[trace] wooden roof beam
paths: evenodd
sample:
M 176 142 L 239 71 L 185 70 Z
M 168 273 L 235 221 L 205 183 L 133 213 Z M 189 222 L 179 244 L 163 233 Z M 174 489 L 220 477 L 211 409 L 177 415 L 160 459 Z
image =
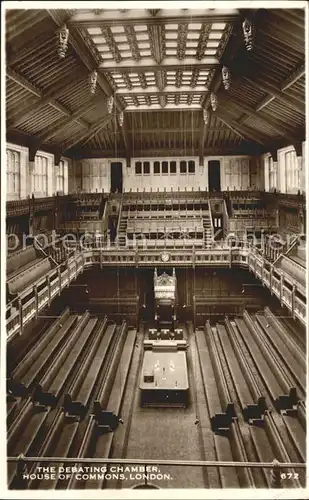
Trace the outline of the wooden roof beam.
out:
M 281 83 L 281 91 L 285 91 L 287 89 L 295 83 L 303 76 L 305 75 L 305 64 L 303 64 L 294 72 Z
M 128 134 L 136 135 L 155 134 L 159 134 L 178 133 L 181 131 L 181 133 L 196 133 L 200 132 L 201 128 L 202 127 L 193 127 L 181 128 L 180 130 L 179 126 L 178 128 L 147 128 L 130 130 Z M 223 127 L 207 127 L 208 132 L 220 132 L 225 130 L 225 128 Z
M 89 103 L 88 103 L 81 108 L 77 109 L 71 116 L 64 120 L 61 120 L 61 123 L 57 122 L 49 127 L 43 133 L 38 135 L 37 138 L 43 143 L 49 140 L 53 137 L 57 135 L 69 125 L 75 121 L 95 107 L 107 101 L 102 101 L 102 98 L 100 99 L 93 100 Z M 88 128 L 91 126 L 89 124 Z
M 165 70 L 177 70 L 182 68 L 186 69 L 193 68 L 207 69 L 208 68 L 215 68 L 219 66 L 220 62 L 216 57 L 206 56 L 201 60 L 191 57 L 187 57 L 181 60 L 174 57 L 165 57 L 160 64 L 156 63 L 152 58 L 143 58 L 139 61 L 129 60 L 130 61 L 123 60 L 118 63 L 114 61 L 108 60 L 102 62 L 98 65 L 101 71 L 115 71 L 119 70 L 119 72 L 138 72 L 153 71 L 153 72 Z
M 91 72 L 98 69 L 98 61 L 94 57 L 88 48 L 82 35 L 78 30 L 72 27 L 70 28 L 69 43 L 71 44 L 77 55 L 87 69 Z M 52 9 L 47 11 L 50 16 L 58 27 L 62 26 L 65 22 L 68 24 L 68 20 L 71 16 L 67 10 Z M 102 73 L 98 72 L 98 77 L 97 82 L 99 86 L 102 90 L 107 96 L 111 96 L 114 92 L 106 78 Z M 123 106 L 115 96 L 115 106 L 120 112 L 123 108 Z
M 7 30 L 6 35 L 6 42 L 11 43 L 13 40 L 29 31 L 31 32 L 32 36 L 35 34 L 35 25 L 41 22 L 45 19 L 46 15 L 46 10 L 30 10 L 30 8 L 27 12 L 27 17 L 20 22 L 13 23 Z
M 204 156 L 219 155 L 234 155 L 238 154 L 240 155 L 244 154 L 248 155 L 253 154 L 260 154 L 264 149 L 257 145 L 251 142 L 248 142 L 229 146 L 213 147 L 205 148 L 204 152 Z M 93 149 L 86 147 L 85 148 L 71 150 L 75 158 L 115 158 L 115 149 Z M 138 148 L 134 150 L 134 158 L 143 158 L 147 157 L 155 159 L 159 157 L 166 158 L 166 148 L 155 148 Z M 199 148 L 194 148 L 189 151 L 182 148 L 171 148 L 168 153 L 172 156 L 180 156 L 197 157 L 199 153 Z M 125 158 L 126 153 L 122 148 L 117 151 L 117 158 Z
M 260 111 L 274 100 L 276 98 L 272 95 L 269 95 L 269 94 L 259 102 L 255 108 L 256 113 L 257 112 Z M 246 119 L 246 117 L 242 119 Z
M 288 96 L 281 90 L 273 85 L 269 84 L 266 82 L 259 79 L 254 79 L 247 77 L 243 77 L 244 81 L 254 85 L 257 88 L 261 90 L 266 93 L 270 94 L 270 96 L 277 99 L 283 103 L 287 106 L 300 112 L 305 113 L 304 104 L 294 97 Z
M 256 131 L 248 127 L 244 127 L 230 118 L 225 113 L 220 110 L 216 111 L 216 115 L 219 119 L 235 133 L 241 137 L 244 141 L 252 140 L 259 144 L 264 145 L 267 140 L 267 138 L 263 136 Z
M 84 141 L 83 145 L 87 142 L 103 128 L 114 118 L 115 114 L 111 113 L 112 114 L 107 114 L 102 117 L 95 122 L 90 127 L 87 131 L 80 132 L 68 141 L 62 144 L 61 148 L 63 152 L 69 150 L 74 146 Z
M 221 103 L 219 100 L 219 106 L 223 105 L 231 105 L 242 112 L 252 117 L 257 119 L 261 122 L 272 127 L 278 134 L 282 135 L 288 139 L 293 143 L 296 138 L 291 134 L 289 129 L 283 126 L 274 118 L 268 117 L 263 116 L 247 106 L 233 99 L 233 100 L 229 101 L 223 100 Z
M 50 105 L 62 113 L 68 116 L 71 116 L 71 111 L 66 108 L 55 100 L 63 91 L 67 89 L 69 84 L 72 83 L 72 75 L 71 75 L 60 82 L 58 86 L 53 88 L 51 92 L 44 94 L 38 89 L 15 71 L 10 68 L 7 68 L 7 76 L 32 94 L 39 98 L 38 101 L 27 106 L 15 115 L 8 121 L 7 126 L 8 129 L 14 129 L 21 123 L 45 106 Z M 85 76 L 77 78 L 74 82 L 75 83 L 83 80 Z M 89 126 L 85 122 L 79 121 L 78 123 L 83 126 Z
M 82 35 L 78 30 L 71 26 L 70 31 L 69 42 L 84 65 L 90 72 L 97 68 L 98 63 L 95 59 L 86 45 Z M 102 122 L 102 119 L 90 126 L 86 134 L 79 135 L 79 134 L 68 143 L 63 146 L 66 150 L 70 149 L 83 140 L 83 145 L 91 139 L 108 123 L 110 122 L 114 115 L 110 113 Z M 48 11 L 50 16 L 59 27 L 68 20 L 68 11 L 56 10 L 53 9 Z M 113 90 L 105 77 L 102 73 L 98 73 L 98 77 L 97 81 L 98 85 L 104 93 L 108 97 L 114 94 Z M 123 111 L 123 107 L 116 95 L 114 101 L 115 106 L 119 111 Z M 124 143 L 126 140 L 128 135 L 124 135 Z M 129 155 L 129 142 L 127 140 L 128 147 L 127 147 Z
M 164 111 L 168 110 L 173 111 L 186 111 L 190 110 L 194 111 L 198 111 L 202 109 L 200 105 L 191 104 L 193 105 L 185 104 L 181 104 L 177 105 L 175 104 L 167 103 L 164 107 L 164 108 L 159 104 L 153 104 L 149 106 L 147 105 L 132 106 L 130 105 L 125 108 L 126 113 L 127 112 L 133 112 L 148 111 L 146 112 L 155 111 Z
M 131 25 L 157 24 L 176 23 L 180 23 L 189 19 L 191 23 L 199 23 L 232 22 L 239 18 L 239 11 L 235 9 L 215 9 L 211 10 L 201 9 L 160 9 L 157 13 L 155 17 L 146 9 L 130 9 L 125 12 L 118 12 L 106 10 L 100 13 L 86 12 L 80 11 L 70 17 L 67 23 L 68 27 L 81 28 L 86 28 L 105 26 L 124 25 L 122 24 Z
M 145 88 L 139 88 L 135 87 L 131 89 L 119 89 L 115 91 L 114 95 L 124 97 L 128 96 L 141 95 L 152 95 L 157 94 L 155 95 L 176 94 L 207 94 L 209 91 L 205 85 L 199 85 L 195 87 L 185 86 L 177 87 L 173 85 L 165 85 L 164 90 L 160 90 L 157 86 L 152 86 Z

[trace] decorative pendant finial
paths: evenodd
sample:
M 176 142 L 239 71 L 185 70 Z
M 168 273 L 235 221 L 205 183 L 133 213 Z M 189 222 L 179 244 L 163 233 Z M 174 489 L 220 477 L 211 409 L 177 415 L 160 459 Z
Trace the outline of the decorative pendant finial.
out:
M 247 50 L 247 51 L 251 51 L 253 47 L 254 37 L 254 27 L 251 21 L 247 18 L 243 21 L 242 26 L 244 39 L 244 43 Z
M 58 47 L 58 54 L 61 59 L 65 58 L 67 52 L 68 46 L 69 31 L 66 25 L 63 25 L 58 31 L 59 42 Z
M 230 73 L 229 69 L 225 66 L 223 66 L 222 69 L 222 77 L 223 85 L 225 90 L 229 90 L 231 81 Z
M 124 118 L 124 114 L 122 110 L 119 114 L 118 118 L 120 127 L 124 126 L 123 125 Z
M 90 75 L 90 92 L 91 94 L 95 94 L 96 90 L 97 81 L 98 75 L 96 70 L 94 70 Z
M 108 98 L 107 105 L 108 113 L 111 114 L 113 109 L 114 100 L 113 96 L 111 96 Z
M 203 118 L 205 125 L 207 125 L 209 121 L 209 114 L 208 110 L 204 108 L 203 111 Z
M 211 106 L 213 111 L 216 111 L 218 105 L 218 101 L 217 96 L 213 93 L 211 93 L 210 98 Z

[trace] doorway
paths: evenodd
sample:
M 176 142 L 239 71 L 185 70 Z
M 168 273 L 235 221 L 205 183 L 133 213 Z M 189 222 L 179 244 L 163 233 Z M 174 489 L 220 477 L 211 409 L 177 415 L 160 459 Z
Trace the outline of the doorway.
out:
M 116 163 L 111 163 L 111 193 L 122 193 L 123 187 L 123 176 L 122 165 L 121 161 Z
M 220 165 L 220 161 L 218 160 L 212 160 L 208 162 L 208 173 L 209 191 L 221 191 L 221 186 Z

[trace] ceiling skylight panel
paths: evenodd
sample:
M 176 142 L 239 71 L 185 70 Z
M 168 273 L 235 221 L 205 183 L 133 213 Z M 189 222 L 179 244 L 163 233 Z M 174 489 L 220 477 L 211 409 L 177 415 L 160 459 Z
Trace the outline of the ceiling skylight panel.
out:
M 187 34 L 187 40 L 198 40 L 200 36 L 199 33 L 194 32 L 190 32 L 190 30 Z
M 100 53 L 103 59 L 105 60 L 109 60 L 113 59 L 113 55 L 109 53 L 102 53 L 100 50 Z
M 114 38 L 115 42 L 117 42 L 117 44 L 123 42 L 123 43 L 127 43 L 127 37 L 123 35 L 115 35 Z
M 213 23 L 212 26 L 212 30 L 221 30 L 223 31 L 225 29 L 226 23 Z
M 150 48 L 150 46 L 149 42 L 139 42 L 138 45 L 139 49 L 146 49 Z
M 170 39 L 177 39 L 178 37 L 178 33 L 172 32 L 167 32 L 166 31 L 165 36 L 167 40 Z
M 208 39 L 215 39 L 220 40 L 222 36 L 222 33 L 218 33 L 210 32 L 208 36 Z
M 201 23 L 189 23 L 188 28 L 190 30 L 200 30 L 202 26 Z
M 137 25 L 134 27 L 135 31 L 135 32 L 146 31 L 147 31 L 147 26 L 145 25 Z
M 103 52 L 109 53 L 109 49 L 107 45 L 97 45 L 96 47 L 98 51 Z
M 129 50 L 130 47 L 128 43 L 119 43 L 118 45 L 118 49 L 121 50 Z
M 186 49 L 186 54 L 189 55 L 195 55 L 196 53 L 196 48 L 195 50 L 193 49 Z
M 95 44 L 105 44 L 106 42 L 105 37 L 101 36 L 93 36 L 92 39 Z
M 88 33 L 91 35 L 98 35 L 102 34 L 101 29 L 99 28 L 88 28 Z
M 207 48 L 217 48 L 219 44 L 219 39 L 215 41 L 208 41 L 207 44 Z
M 148 35 L 147 33 L 137 33 L 136 36 L 137 41 L 147 41 L 149 40 Z
M 122 26 L 111 26 L 111 30 L 113 34 L 122 33 L 124 33 L 124 27 Z

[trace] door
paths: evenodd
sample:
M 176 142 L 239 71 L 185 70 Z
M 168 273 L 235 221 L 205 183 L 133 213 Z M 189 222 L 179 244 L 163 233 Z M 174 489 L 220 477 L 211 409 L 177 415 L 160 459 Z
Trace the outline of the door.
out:
M 123 178 L 122 165 L 121 161 L 116 163 L 111 163 L 111 192 L 114 193 L 122 193 L 123 185 Z
M 220 161 L 218 160 L 212 160 L 208 162 L 208 171 L 209 191 L 221 191 L 221 187 L 220 166 Z

